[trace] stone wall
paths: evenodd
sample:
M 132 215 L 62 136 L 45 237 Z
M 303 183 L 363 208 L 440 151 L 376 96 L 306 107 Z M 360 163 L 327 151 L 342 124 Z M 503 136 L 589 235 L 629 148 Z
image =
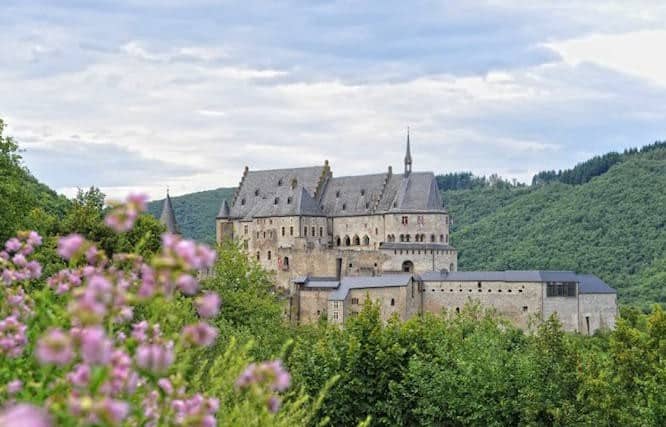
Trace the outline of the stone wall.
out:
M 439 271 L 443 270 L 450 271 L 457 271 L 457 251 L 453 249 L 442 250 L 430 249 L 381 249 L 382 253 L 386 254 L 387 259 L 382 265 L 382 271 L 389 272 L 399 272 L 403 271 L 403 263 L 408 261 L 413 263 L 415 273 L 421 273 L 429 271 Z
M 309 323 L 316 322 L 321 316 L 326 314 L 328 305 L 328 298 L 331 292 L 331 289 L 310 289 L 306 290 L 301 290 L 296 297 L 297 304 L 298 318 L 299 323 Z
M 594 334 L 598 330 L 614 329 L 615 325 L 615 321 L 617 314 L 616 294 L 581 294 L 579 305 L 579 330 L 581 334 L 588 335 Z
M 445 213 L 416 213 L 412 214 L 402 213 L 384 214 L 385 232 L 386 236 L 392 235 L 395 236 L 395 242 L 400 242 L 400 235 L 407 237 L 409 234 L 409 242 L 416 242 L 415 235 L 425 235 L 424 242 L 447 244 L 449 243 L 449 216 Z M 406 224 L 404 224 L 403 218 L 406 218 Z
M 443 309 L 452 312 L 458 312 L 468 303 L 472 301 L 478 301 L 483 307 L 494 308 L 499 315 L 506 318 L 516 325 L 522 328 L 527 328 L 531 318 L 541 315 L 541 301 L 542 287 L 541 283 L 523 282 L 459 282 L 444 281 L 440 282 L 424 282 L 423 312 L 441 313 Z
M 544 283 L 542 291 L 543 295 L 542 297 L 543 301 L 542 319 L 546 319 L 556 312 L 559 319 L 562 324 L 563 329 L 569 331 L 579 331 L 578 310 L 579 298 L 578 289 L 577 292 L 577 297 L 547 297 L 547 287 Z

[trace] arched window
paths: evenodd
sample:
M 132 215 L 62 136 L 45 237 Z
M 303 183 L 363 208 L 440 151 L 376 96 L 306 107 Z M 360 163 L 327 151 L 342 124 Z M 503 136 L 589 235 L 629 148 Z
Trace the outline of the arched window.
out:
M 393 297 L 390 302 L 391 307 L 392 306 L 395 306 L 395 300 Z
M 351 240 L 349 236 L 345 236 L 344 239 L 344 245 L 346 246 L 350 246 L 351 244 Z
M 353 245 L 355 246 L 359 246 L 360 244 L 360 239 L 358 235 L 355 235 L 353 239 Z
M 412 261 L 407 260 L 402 263 L 402 270 L 403 272 L 412 273 L 414 269 L 414 265 Z
M 368 246 L 370 242 L 369 236 L 365 235 L 363 238 L 363 244 L 364 246 Z
M 405 240 L 405 236 L 402 234 L 400 234 L 400 242 L 404 242 Z
M 340 246 L 341 244 L 341 238 L 338 236 L 336 236 L 336 246 Z
M 289 259 L 286 255 L 283 260 L 283 268 L 284 270 L 288 270 L 289 268 Z
M 410 236 L 408 233 L 405 237 L 405 241 L 407 242 L 410 242 Z
M 425 242 L 426 237 L 425 234 L 421 234 L 420 240 L 421 242 Z

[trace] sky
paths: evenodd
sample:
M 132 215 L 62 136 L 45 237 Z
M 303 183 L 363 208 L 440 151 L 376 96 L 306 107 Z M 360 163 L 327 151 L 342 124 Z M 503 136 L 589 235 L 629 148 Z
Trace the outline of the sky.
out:
M 402 170 L 406 131 L 410 127 L 414 170 L 440 172 L 470 171 L 479 175 L 496 174 L 526 182 L 540 170 L 567 168 L 596 154 L 648 144 L 666 138 L 666 1 L 475 1 L 352 1 L 72 0 L 3 0 L 0 8 L 0 115 L 23 150 L 24 162 L 37 178 L 69 197 L 80 187 L 96 186 L 113 198 L 138 190 L 160 199 L 168 187 L 173 195 L 237 185 L 245 165 L 254 170 L 331 164 L 334 176 L 384 172 L 389 165 Z

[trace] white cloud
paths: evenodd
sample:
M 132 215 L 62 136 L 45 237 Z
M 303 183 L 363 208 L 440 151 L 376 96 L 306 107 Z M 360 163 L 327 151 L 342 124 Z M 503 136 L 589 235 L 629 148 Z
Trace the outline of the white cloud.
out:
M 649 80 L 662 85 L 666 85 L 666 58 L 662 53 L 666 44 L 666 30 L 653 30 L 649 31 L 640 31 L 617 34 L 596 34 L 574 39 L 554 42 L 545 45 L 559 53 L 567 63 L 574 65 L 587 62 L 597 64 L 617 71 Z

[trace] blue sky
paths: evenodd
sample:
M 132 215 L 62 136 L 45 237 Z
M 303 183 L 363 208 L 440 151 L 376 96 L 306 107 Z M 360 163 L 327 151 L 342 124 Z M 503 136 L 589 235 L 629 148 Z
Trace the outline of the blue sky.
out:
M 389 164 L 401 168 L 406 127 L 412 128 L 414 168 L 439 173 L 467 170 L 527 181 L 539 170 L 570 167 L 589 156 L 666 139 L 666 3 L 661 1 L 469 1 L 461 2 L 349 1 L 237 2 L 198 0 L 4 1 L 0 7 L 0 115 L 8 124 L 8 132 L 22 144 L 27 165 L 39 179 L 70 196 L 77 187 L 96 185 L 113 197 L 141 189 L 158 198 L 169 185 L 173 195 L 237 184 L 245 164 L 254 169 L 317 165 L 328 159 L 336 176 L 384 171 Z

